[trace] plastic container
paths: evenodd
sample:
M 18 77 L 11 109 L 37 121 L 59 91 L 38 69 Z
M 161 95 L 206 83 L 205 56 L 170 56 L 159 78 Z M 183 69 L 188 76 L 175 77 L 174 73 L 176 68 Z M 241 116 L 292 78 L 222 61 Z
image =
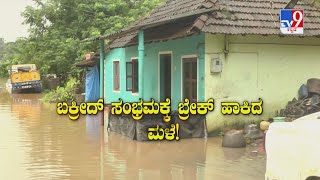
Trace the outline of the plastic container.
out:
M 320 79 L 312 78 L 313 79 L 309 79 L 307 82 L 307 87 L 309 92 L 314 93 L 320 94 Z
M 266 165 L 266 177 L 270 179 L 271 178 L 276 177 L 276 179 L 306 179 L 311 176 L 320 176 L 320 159 L 319 155 L 320 147 L 320 143 L 317 143 L 320 135 L 320 122 L 315 115 L 311 116 L 306 116 L 296 122 L 271 123 L 268 130 L 266 134 L 265 143 L 267 157 L 266 155 L 267 162 Z M 287 161 L 290 160 L 290 163 Z
M 299 91 L 299 99 L 303 99 L 307 97 L 309 95 L 308 88 L 307 86 L 303 84 L 300 88 Z
M 268 130 L 270 123 L 271 122 L 266 121 L 262 121 L 260 124 L 260 128 L 263 132 L 264 131 Z
M 275 117 L 274 119 L 273 117 L 273 122 L 285 122 L 286 118 L 287 117 Z

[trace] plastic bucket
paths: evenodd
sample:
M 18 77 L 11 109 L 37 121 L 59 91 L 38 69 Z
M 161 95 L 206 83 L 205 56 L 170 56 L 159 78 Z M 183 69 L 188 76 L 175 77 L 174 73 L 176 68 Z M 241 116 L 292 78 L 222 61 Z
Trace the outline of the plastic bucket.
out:
M 273 117 L 273 122 L 285 122 L 286 118 L 287 117 L 275 117 L 274 119 Z

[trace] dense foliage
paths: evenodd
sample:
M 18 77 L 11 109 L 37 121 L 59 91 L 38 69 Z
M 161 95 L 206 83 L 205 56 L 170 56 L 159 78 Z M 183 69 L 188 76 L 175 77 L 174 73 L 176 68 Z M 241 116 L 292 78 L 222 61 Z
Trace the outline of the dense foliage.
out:
M 46 93 L 43 99 L 44 102 L 54 103 L 59 102 L 68 102 L 75 101 L 75 88 L 78 83 L 79 85 L 79 80 L 77 80 L 74 78 L 70 78 L 64 87 L 57 87 L 57 89 L 53 91 Z
M 5 43 L 3 38 L 0 38 L 0 63 L 3 58 L 3 55 L 4 51 Z
M 145 15 L 158 5 L 166 0 L 33 0 L 35 6 L 28 6 L 21 15 L 25 18 L 25 24 L 29 25 L 30 37 L 19 39 L 15 42 L 4 44 L 4 40 L 0 38 L 0 76 L 7 77 L 7 71 L 12 64 L 25 63 L 35 63 L 44 77 L 48 73 L 68 76 L 66 75 L 70 74 L 74 75 L 79 73 L 80 69 L 74 67 L 74 63 L 84 57 L 85 53 L 90 52 L 96 52 L 98 49 L 98 43 L 89 42 L 85 43 L 80 41 L 84 39 L 101 35 L 116 31 L 131 23 L 141 17 Z M 311 4 L 316 7 L 320 6 L 320 0 L 303 0 Z
M 21 15 L 25 18 L 25 23 L 30 26 L 30 33 L 29 37 L 20 39 L 12 43 L 7 43 L 3 48 L 3 42 L 0 38 L 0 75 L 6 77 L 7 71 L 12 64 L 35 63 L 40 70 L 43 76 L 49 73 L 67 76 L 69 74 L 73 75 L 78 74 L 81 69 L 75 68 L 74 63 L 79 60 L 84 58 L 85 53 L 98 51 L 98 43 L 90 42 L 84 43 L 82 40 L 116 31 L 131 23 L 140 17 L 145 15 L 162 2 L 164 0 L 71 0 L 33 0 L 36 6 L 28 6 Z

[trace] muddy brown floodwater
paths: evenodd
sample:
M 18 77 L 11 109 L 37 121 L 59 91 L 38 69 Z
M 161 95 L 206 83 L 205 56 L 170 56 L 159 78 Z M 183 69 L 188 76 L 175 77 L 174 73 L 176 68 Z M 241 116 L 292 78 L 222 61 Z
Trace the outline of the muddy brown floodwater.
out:
M 41 94 L 8 94 L 3 87 L 0 91 L 0 180 L 49 179 L 85 179 L 102 179 L 111 180 L 115 179 L 142 180 L 155 180 L 159 179 L 170 180 L 191 180 L 195 179 L 204 180 L 263 180 L 265 169 L 265 157 L 252 154 L 250 149 L 231 149 L 221 148 L 221 138 L 215 138 L 182 140 L 178 142 L 162 142 L 158 143 L 152 142 L 136 142 L 115 134 L 103 132 L 97 116 L 83 116 L 77 121 L 71 121 L 65 116 L 56 115 L 55 105 L 49 105 L 41 103 Z

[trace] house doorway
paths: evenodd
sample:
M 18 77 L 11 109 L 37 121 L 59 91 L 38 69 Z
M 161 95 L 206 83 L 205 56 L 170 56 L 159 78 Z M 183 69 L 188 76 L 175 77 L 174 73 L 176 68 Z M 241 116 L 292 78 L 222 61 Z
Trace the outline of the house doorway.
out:
M 187 99 L 188 99 L 192 102 L 197 102 L 197 97 L 198 91 L 197 93 L 198 76 L 197 57 L 188 57 L 182 59 L 182 100 Z
M 161 102 L 165 101 L 166 98 L 170 98 L 171 100 L 171 65 L 172 57 L 171 53 L 167 53 L 163 54 L 160 53 L 159 58 L 159 98 Z

